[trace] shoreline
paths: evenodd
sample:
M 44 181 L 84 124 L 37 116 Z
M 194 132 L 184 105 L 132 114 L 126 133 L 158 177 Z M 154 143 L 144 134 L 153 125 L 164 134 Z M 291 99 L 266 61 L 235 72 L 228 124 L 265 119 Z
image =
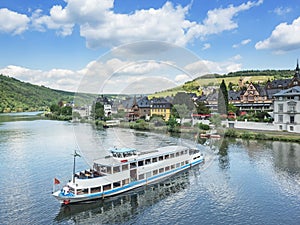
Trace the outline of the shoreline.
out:
M 252 130 L 248 129 L 226 128 L 217 129 L 217 133 L 222 137 L 235 138 L 258 140 L 275 141 L 280 141 L 289 142 L 300 143 L 300 134 L 296 133 L 287 132 L 281 131 L 272 131 Z M 154 125 L 148 124 L 141 127 L 135 126 L 137 124 L 135 123 L 122 122 L 118 127 L 132 129 L 136 130 L 149 131 L 153 132 L 158 133 L 166 132 L 174 134 L 181 134 L 185 135 L 190 134 L 195 138 L 195 135 L 197 135 L 198 140 L 205 139 L 200 137 L 200 133 L 201 134 L 209 133 L 210 131 L 201 130 L 197 127 L 191 127 L 189 128 L 185 127 L 183 128 L 179 126 L 177 130 L 169 131 L 167 126 L 154 127 Z

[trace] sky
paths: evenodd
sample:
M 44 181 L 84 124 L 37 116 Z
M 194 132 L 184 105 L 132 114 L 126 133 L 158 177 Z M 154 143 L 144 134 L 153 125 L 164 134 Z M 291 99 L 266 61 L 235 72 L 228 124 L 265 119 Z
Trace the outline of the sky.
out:
M 220 0 L 177 0 L 171 1 L 157 0 L 153 1 L 145 0 L 55 0 L 51 1 L 37 0 L 0 0 L 0 44 L 1 50 L 0 73 L 23 81 L 56 89 L 97 93 L 149 93 L 172 87 L 207 73 L 217 73 L 222 74 L 242 70 L 285 69 L 295 69 L 297 60 L 300 56 L 300 0 L 238 0 L 234 1 Z

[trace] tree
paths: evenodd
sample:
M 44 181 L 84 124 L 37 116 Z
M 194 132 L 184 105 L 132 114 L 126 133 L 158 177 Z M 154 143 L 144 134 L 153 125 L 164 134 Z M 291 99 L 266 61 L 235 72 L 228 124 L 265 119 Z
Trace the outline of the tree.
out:
M 224 79 L 223 79 L 220 85 L 219 91 L 218 94 L 218 112 L 221 114 L 226 114 L 227 116 L 228 108 L 228 93 L 226 85 Z
M 204 102 L 200 101 L 199 101 L 197 102 L 196 103 L 196 110 L 198 114 L 210 114 L 210 109 L 206 106 Z
M 60 107 L 56 104 L 52 104 L 50 107 L 50 111 L 53 113 L 58 112 L 60 111 Z
M 174 113 L 173 115 L 177 118 L 182 118 L 189 117 L 189 112 L 190 112 L 186 105 L 184 104 L 178 105 L 180 104 L 175 104 L 172 109 L 173 114 Z
M 210 119 L 211 123 L 214 125 L 216 126 L 214 127 L 220 127 L 221 125 L 222 120 L 220 115 L 216 114 L 214 114 Z
M 178 131 L 180 125 L 177 121 L 175 117 L 171 115 L 168 121 L 167 120 L 168 131 L 173 132 Z
M 236 116 L 239 112 L 239 108 L 235 106 L 232 104 L 228 104 L 228 112 L 232 112 L 236 114 Z
M 178 105 L 186 105 L 189 110 L 191 111 L 193 110 L 195 106 L 191 98 L 187 93 L 183 92 L 180 92 L 176 93 L 176 94 L 172 103 L 173 105 L 177 104 Z
M 99 102 L 97 102 L 93 104 L 92 107 L 92 111 L 91 116 L 95 119 L 103 119 L 105 114 L 104 111 L 104 106 Z
M 68 106 L 64 106 L 66 107 L 62 107 L 60 111 L 61 111 L 61 115 L 67 116 L 71 116 L 72 114 L 72 107 Z

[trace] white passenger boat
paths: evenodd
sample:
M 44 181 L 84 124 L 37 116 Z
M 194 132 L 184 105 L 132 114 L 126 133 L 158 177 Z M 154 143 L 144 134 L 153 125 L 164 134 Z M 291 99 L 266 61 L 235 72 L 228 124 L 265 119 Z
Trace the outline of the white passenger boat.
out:
M 73 179 L 66 184 L 62 189 L 54 192 L 53 196 L 59 200 L 62 204 L 66 204 L 103 198 L 118 194 L 146 185 L 153 183 L 196 165 L 204 161 L 204 158 L 198 149 L 191 149 L 181 146 L 169 146 L 156 149 L 156 150 L 145 152 L 137 152 L 136 149 L 128 148 L 115 148 L 111 150 L 111 155 L 94 161 L 93 168 L 73 174 Z

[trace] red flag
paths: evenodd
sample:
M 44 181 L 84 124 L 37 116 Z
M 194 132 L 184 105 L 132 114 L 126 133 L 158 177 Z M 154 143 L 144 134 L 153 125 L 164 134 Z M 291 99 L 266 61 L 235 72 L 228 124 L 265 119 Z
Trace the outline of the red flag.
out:
M 56 184 L 60 184 L 60 181 L 56 178 L 54 178 L 54 182 L 55 186 Z

